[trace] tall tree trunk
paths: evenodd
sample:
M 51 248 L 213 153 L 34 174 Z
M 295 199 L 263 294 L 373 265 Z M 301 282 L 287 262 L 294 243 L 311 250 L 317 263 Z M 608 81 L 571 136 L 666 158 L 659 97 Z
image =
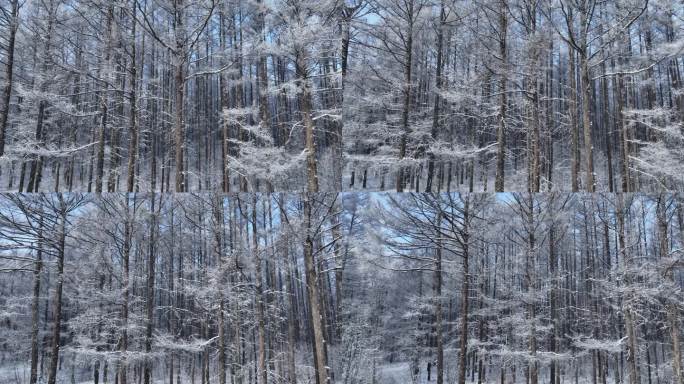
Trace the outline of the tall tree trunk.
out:
M 62 294 L 64 278 L 63 274 L 64 270 L 64 262 L 66 235 L 66 219 L 67 214 L 65 209 L 62 205 L 60 213 L 57 236 L 57 280 L 53 298 L 54 308 L 54 320 L 52 338 L 52 343 L 50 363 L 47 384 L 56 384 L 57 371 L 59 359 L 60 339 L 60 335 L 62 315 Z M 60 193 L 59 200 L 63 199 Z
M 464 225 L 462 239 L 463 244 L 462 257 L 462 270 L 461 307 L 460 316 L 461 330 L 459 345 L 459 367 L 458 384 L 465 384 L 466 380 L 468 332 L 468 319 L 469 275 L 469 244 L 470 230 L 469 226 L 470 220 L 469 203 L 470 205 L 469 197 L 466 197 L 464 204 L 464 216 L 463 221 Z
M 330 381 L 327 364 L 327 350 L 325 338 L 325 331 L 323 322 L 319 287 L 313 250 L 314 245 L 314 240 L 312 230 L 312 208 L 310 199 L 314 196 L 312 193 L 305 193 L 303 200 L 305 231 L 304 252 L 304 257 L 306 276 L 307 293 L 309 301 L 310 313 L 310 319 L 313 330 L 313 345 L 316 376 L 316 384 L 329 384 Z
M 437 44 L 436 49 L 437 51 L 435 75 L 435 93 L 433 110 L 433 114 L 431 134 L 431 140 L 436 141 L 441 127 L 440 120 L 441 95 L 443 79 L 442 78 L 444 30 L 446 26 L 446 19 L 445 0 L 441 0 L 440 5 L 440 20 L 437 32 Z M 434 153 L 430 151 L 429 158 L 427 179 L 426 181 L 425 192 L 432 192 L 432 187 L 435 163 L 435 158 Z
M 495 188 L 495 192 L 504 192 L 504 186 L 505 149 L 506 141 L 505 134 L 506 122 L 507 100 L 507 39 L 508 19 L 506 11 L 507 7 L 507 0 L 501 0 L 501 6 L 499 18 L 499 52 L 503 73 L 501 74 L 500 85 L 499 125 L 497 131 L 497 150 L 496 165 Z
M 617 86 L 615 90 L 616 106 L 616 124 L 620 137 L 620 158 L 622 170 L 621 181 L 622 192 L 631 192 L 630 168 L 629 164 L 630 158 L 628 126 L 624 121 L 622 114 L 624 105 L 624 99 L 622 93 L 624 83 L 622 75 L 618 74 L 617 77 Z
M 539 75 L 540 67 L 539 62 L 541 41 L 537 38 L 536 17 L 536 2 L 531 5 L 526 5 L 528 7 L 528 36 L 530 47 L 530 75 L 528 79 L 528 92 L 530 95 L 529 103 L 530 135 L 530 152 L 528 155 L 529 177 L 529 183 L 528 190 L 532 192 L 539 192 L 540 188 L 541 162 L 540 163 L 541 143 L 540 139 L 539 92 Z
M 5 78 L 6 83 L 2 95 L 2 111 L 0 111 L 0 158 L 4 155 L 5 151 L 6 135 L 6 130 L 10 107 L 10 103 L 13 81 L 14 51 L 15 50 L 16 34 L 19 23 L 18 15 L 19 7 L 19 0 L 11 0 L 11 9 L 9 31 L 9 35 L 7 38 L 7 52 Z
M 588 53 L 586 49 L 579 51 L 580 61 L 581 90 L 582 96 L 582 116 L 585 153 L 586 171 L 586 188 L 587 192 L 594 192 L 595 188 L 594 172 L 593 153 L 592 128 L 592 123 L 590 117 L 590 107 L 591 81 L 589 75 Z
M 136 165 L 136 161 L 138 153 L 138 145 L 139 139 L 137 113 L 137 75 L 136 52 L 136 12 L 137 10 L 136 1 L 132 2 L 132 11 L 133 17 L 131 33 L 131 58 L 129 82 L 130 90 L 130 132 L 128 153 L 127 180 L 127 193 L 133 192 L 135 187 Z
M 258 338 L 258 374 L 262 384 L 267 384 L 268 378 L 268 373 L 266 365 L 265 318 L 263 285 L 262 260 L 258 244 L 257 219 L 257 195 L 253 192 L 252 197 L 251 228 L 252 226 L 252 247 L 254 255 L 255 265 L 256 314 L 257 318 Z
M 404 45 L 405 51 L 404 74 L 403 97 L 402 115 L 401 119 L 402 129 L 399 146 L 399 159 L 400 163 L 397 171 L 396 188 L 396 192 L 403 192 L 405 172 L 404 167 L 401 163 L 405 156 L 408 137 L 410 130 L 409 122 L 411 97 L 412 88 L 411 84 L 412 78 L 412 66 L 414 14 L 414 0 L 409 0 L 407 3 L 406 15 L 408 22 Z
M 120 384 L 127 384 L 127 368 L 128 338 L 129 307 L 130 289 L 130 257 L 132 230 L 132 214 L 129 205 L 129 195 L 124 194 L 126 212 L 125 213 L 124 233 L 122 255 L 122 280 L 123 290 L 122 313 L 122 333 L 120 343 L 121 358 L 118 375 Z M 135 195 L 132 196 L 134 209 L 135 209 Z
M 550 312 L 552 324 L 552 329 L 550 333 L 550 352 L 557 353 L 560 328 L 558 314 L 558 281 L 559 277 L 558 270 L 558 258 L 556 251 L 555 223 L 552 222 L 549 229 L 549 269 L 552 279 L 549 297 Z M 550 366 L 549 384 L 560 384 L 560 368 L 556 359 L 551 359 Z
M 32 307 L 32 317 L 31 346 L 30 379 L 29 384 L 36 384 L 38 379 L 37 370 L 38 363 L 39 333 L 39 318 L 40 296 L 41 275 L 43 266 L 42 257 L 42 240 L 39 238 L 37 256 L 33 273 L 34 274 Z M 40 232 L 38 237 L 42 237 L 42 218 L 39 224 Z
M 305 130 L 305 144 L 307 155 L 307 191 L 313 193 L 318 192 L 319 186 L 317 171 L 316 144 L 316 130 L 315 123 L 312 118 L 312 106 L 311 85 L 308 76 L 306 59 L 308 55 L 307 50 L 303 47 L 298 47 L 295 61 L 297 81 L 300 92 L 300 110 Z
M 297 384 L 297 380 L 295 360 L 296 334 L 295 336 L 296 316 L 297 315 L 295 306 L 296 294 L 293 287 L 293 282 L 294 275 L 292 271 L 294 267 L 289 255 L 289 245 L 286 244 L 283 249 L 284 253 L 284 259 L 283 261 L 287 267 L 286 282 L 286 292 L 288 316 L 287 320 L 288 336 L 288 350 L 287 354 L 288 374 L 289 384 Z
M 44 55 L 42 67 L 43 74 L 47 75 L 50 71 L 52 37 L 57 11 L 54 1 L 50 0 L 47 5 L 48 9 L 48 17 L 47 26 L 44 49 Z M 41 180 L 44 156 L 40 155 L 31 161 L 30 176 L 26 192 L 38 192 Z M 41 96 L 38 105 L 38 110 L 35 134 L 36 144 L 39 148 L 43 146 L 44 134 L 44 123 L 48 101 Z M 42 93 L 48 91 L 48 81 L 43 79 L 39 88 Z
M 531 192 L 528 197 L 527 216 L 528 246 L 526 265 L 526 289 L 529 293 L 534 290 L 534 286 L 536 279 L 536 241 L 534 211 L 535 209 L 534 200 L 534 196 Z M 529 384 L 538 384 L 538 377 L 536 356 L 537 350 L 536 321 L 536 306 L 532 298 L 527 305 L 526 313 L 530 326 L 530 332 L 528 342 L 529 353 L 532 361 L 528 363 Z
M 145 344 L 144 379 L 144 384 L 150 384 L 152 376 L 152 365 L 150 356 L 152 343 L 152 335 L 154 327 L 154 300 L 155 294 L 154 290 L 155 278 L 156 254 L 156 249 L 157 215 L 160 212 L 155 213 L 155 203 L 156 195 L 152 194 L 151 197 L 150 215 L 151 221 L 148 248 L 147 270 L 146 305 Z M 160 196 L 159 211 L 161 208 L 162 201 Z
M 174 22 L 175 44 L 173 55 L 175 94 L 174 133 L 175 149 L 175 192 L 186 192 L 184 153 L 185 149 L 184 116 L 185 74 L 186 55 L 185 48 L 184 16 L 183 12 L 185 8 L 182 0 L 174 0 Z
M 436 232 L 437 238 L 437 245 L 435 251 L 435 268 L 433 280 L 435 301 L 435 325 L 437 357 L 437 384 L 443 384 L 444 380 L 444 349 L 443 340 L 442 317 L 442 245 L 440 237 L 441 235 L 441 229 Z M 438 214 L 436 222 L 437 226 L 441 226 L 442 219 L 441 210 Z
M 636 357 L 637 349 L 637 344 L 633 316 L 632 299 L 630 294 L 622 302 L 623 310 L 625 321 L 625 327 L 627 335 L 627 356 L 629 384 L 640 384 L 640 379 L 638 374 Z M 617 205 L 617 212 L 616 210 L 618 229 L 618 239 L 619 253 L 627 270 L 631 269 L 631 259 L 626 249 L 626 237 L 624 196 L 621 192 L 616 195 Z M 627 285 L 631 283 L 630 271 L 624 280 Z
M 679 303 L 672 298 L 667 298 L 665 303 L 669 331 L 672 342 L 672 363 L 675 379 L 674 383 L 679 384 L 684 384 L 684 371 L 682 365 L 682 358 L 680 340 L 680 324 L 679 315 L 681 311 L 678 307 Z M 658 228 L 660 257 L 668 264 L 663 273 L 663 278 L 670 284 L 675 286 L 674 271 L 677 261 L 671 261 L 668 233 L 667 217 L 665 195 L 661 193 L 658 197 L 657 201 L 656 212 Z
M 216 194 L 213 196 L 212 207 L 214 222 L 213 226 L 214 240 L 214 256 L 218 264 L 220 273 L 219 287 L 222 287 L 224 279 L 223 278 L 224 271 L 223 246 L 222 235 L 224 231 L 223 226 L 223 214 L 224 210 L 223 199 L 223 195 Z M 223 289 L 219 288 L 218 297 L 219 301 L 218 322 L 218 366 L 219 384 L 226 384 L 226 370 L 225 321 L 224 317 L 225 303 L 225 299 L 223 293 Z
M 222 191 L 226 193 L 230 192 L 230 179 L 228 158 L 229 156 L 229 123 L 228 116 L 225 115 L 229 106 L 228 81 L 225 74 L 221 73 L 219 76 L 219 92 L 221 112 L 221 153 L 222 157 L 221 161 L 222 173 Z M 225 17 L 222 8 L 219 13 L 219 20 L 220 24 L 219 31 L 219 41 L 221 52 L 226 52 L 226 46 Z
M 100 125 L 97 137 L 97 143 L 96 174 L 95 189 L 96 193 L 101 193 L 103 185 L 104 167 L 105 142 L 108 119 L 109 86 L 114 83 L 112 53 L 114 34 L 114 29 L 116 24 L 114 20 L 114 7 L 110 4 L 107 10 L 107 28 L 106 26 L 107 35 L 104 64 L 105 65 L 104 76 L 105 80 L 104 89 L 101 93 L 100 100 Z
M 569 90 L 570 94 L 568 104 L 568 109 L 570 121 L 571 145 L 571 188 L 572 192 L 579 192 L 579 172 L 580 164 L 579 141 L 579 136 L 577 122 L 577 103 L 576 105 L 577 96 L 575 55 L 575 51 L 572 45 L 568 43 L 568 68 Z M 572 10 L 568 10 L 570 17 L 572 20 Z
M 267 57 L 263 51 L 264 47 L 260 47 L 258 52 L 257 69 L 257 87 L 259 102 L 259 124 L 265 135 L 271 128 L 271 120 L 268 102 L 268 87 L 267 64 Z M 262 46 L 265 44 L 265 12 L 263 11 L 262 0 L 257 0 L 257 4 L 259 10 L 256 16 L 257 20 L 257 31 L 259 34 L 259 40 Z M 275 143 L 277 139 L 277 133 L 275 131 L 270 132 L 273 136 L 273 142 Z

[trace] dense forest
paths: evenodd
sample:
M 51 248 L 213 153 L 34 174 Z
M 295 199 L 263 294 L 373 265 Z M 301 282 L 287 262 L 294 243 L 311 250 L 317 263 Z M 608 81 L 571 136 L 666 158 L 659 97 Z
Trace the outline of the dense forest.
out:
M 528 194 L 388 194 L 359 192 L 338 194 L 25 194 L 0 195 L 0 383 L 179 383 L 319 383 L 571 383 L 684 384 L 681 349 L 684 275 L 684 197 L 676 194 Z
M 172 192 L 195 191 L 256 192 L 318 190 L 414 191 L 418 192 L 585 191 L 625 192 L 679 190 L 684 184 L 684 87 L 684 6 L 677 0 L 119 0 L 0 0 L 0 190 L 26 192 Z

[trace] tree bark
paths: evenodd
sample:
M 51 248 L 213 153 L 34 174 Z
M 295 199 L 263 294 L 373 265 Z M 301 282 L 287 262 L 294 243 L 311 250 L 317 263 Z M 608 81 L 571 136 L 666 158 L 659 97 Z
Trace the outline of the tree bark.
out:
M 579 172 L 580 164 L 579 141 L 579 136 L 577 124 L 577 108 L 576 101 L 577 95 L 575 59 L 574 49 L 571 44 L 568 44 L 568 69 L 569 89 L 570 95 L 568 103 L 568 109 L 570 121 L 571 143 L 571 188 L 572 192 L 579 192 Z M 569 17 L 572 18 L 572 13 L 569 9 Z
M 637 343 L 632 310 L 631 295 L 627 295 L 623 300 L 622 304 L 622 308 L 625 320 L 625 325 L 627 336 L 627 356 L 629 383 L 634 384 L 640 383 L 640 379 L 638 374 L 636 357 L 637 349 Z M 631 257 L 629 257 L 626 249 L 625 228 L 625 214 L 624 197 L 622 193 L 616 194 L 617 206 L 617 212 L 616 210 L 618 229 L 618 239 L 619 253 L 622 259 L 626 269 L 631 268 Z M 625 280 L 625 284 L 631 284 L 631 279 L 628 270 Z
M 182 0 L 174 0 L 174 22 L 175 44 L 173 55 L 175 94 L 174 133 L 175 149 L 175 192 L 185 192 L 186 188 L 184 156 L 185 145 L 184 120 L 184 113 L 185 77 L 186 51 L 185 53 L 184 18 L 183 11 L 185 7 Z
M 437 384 L 443 384 L 444 380 L 444 351 L 442 319 L 442 250 L 442 245 L 440 237 L 441 235 L 441 229 L 436 232 L 437 240 L 437 245 L 435 249 L 435 269 L 433 278 L 434 282 L 435 308 L 435 325 L 437 357 Z M 436 224 L 440 227 L 442 221 L 441 210 L 438 214 Z
M 441 125 L 440 122 L 440 114 L 441 98 L 440 93 L 442 89 L 443 78 L 442 80 L 444 30 L 446 26 L 446 19 L 445 0 L 441 0 L 440 5 L 440 12 L 439 25 L 437 31 L 437 42 L 436 51 L 437 49 L 435 76 L 435 93 L 433 110 L 433 114 L 431 134 L 431 139 L 436 142 Z M 430 150 L 429 158 L 427 179 L 426 181 L 425 192 L 432 192 L 432 187 L 435 163 L 435 158 L 434 153 Z
M 464 203 L 464 216 L 463 221 L 464 225 L 462 237 L 463 249 L 462 279 L 461 298 L 461 310 L 460 317 L 461 329 L 459 345 L 459 367 L 458 384 L 466 384 L 467 353 L 468 335 L 468 319 L 469 275 L 469 250 L 470 232 L 469 224 L 470 220 L 469 203 L 468 196 Z
M 262 259 L 258 245 L 257 228 L 257 195 L 253 192 L 252 197 L 251 228 L 252 226 L 252 247 L 254 255 L 255 265 L 255 270 L 256 310 L 258 333 L 258 374 L 262 384 L 267 384 L 268 378 L 268 373 L 266 365 L 266 345 L 264 305 L 262 262 Z
M 669 332 L 672 342 L 672 365 L 676 384 L 684 384 L 684 371 L 682 365 L 682 358 L 680 340 L 680 324 L 679 317 L 680 311 L 678 307 L 678 303 L 671 297 L 666 299 L 665 309 L 666 309 Z M 670 253 L 668 237 L 667 218 L 665 195 L 661 193 L 657 198 L 656 213 L 658 228 L 660 257 L 669 264 L 670 257 Z M 667 265 L 663 274 L 663 278 L 675 287 L 674 272 L 675 265 L 671 266 Z
M 150 216 L 151 220 L 148 249 L 147 269 L 146 304 L 145 345 L 145 352 L 146 354 L 144 364 L 144 384 L 150 384 L 152 376 L 152 365 L 150 356 L 152 343 L 152 335 L 154 327 L 154 312 L 155 294 L 154 290 L 155 284 L 156 250 L 157 215 L 159 212 L 155 213 L 155 201 L 156 197 L 153 193 L 151 196 Z M 160 210 L 162 202 L 160 197 Z
M 591 84 L 589 76 L 589 72 L 588 53 L 586 49 L 579 51 L 580 61 L 580 68 L 582 99 L 582 115 L 586 168 L 586 188 L 587 192 L 595 192 L 593 153 L 592 128 L 592 123 L 590 117 L 590 94 Z
M 499 123 L 497 131 L 497 152 L 496 165 L 495 188 L 495 192 L 503 192 L 505 178 L 504 174 L 505 170 L 505 149 L 506 141 L 505 134 L 507 106 L 507 74 L 506 70 L 507 66 L 507 38 L 508 20 L 506 12 L 507 0 L 501 0 L 501 6 L 499 18 L 499 53 L 503 70 L 500 81 L 500 99 Z
M 59 359 L 61 320 L 62 320 L 62 294 L 64 278 L 63 274 L 64 268 L 65 245 L 66 239 L 66 219 L 67 214 L 64 206 L 60 206 L 60 215 L 57 236 L 57 278 L 55 290 L 53 298 L 54 308 L 54 319 L 52 338 L 52 343 L 50 363 L 47 384 L 55 384 Z M 60 201 L 63 199 L 60 193 L 59 196 Z
M 37 370 L 38 363 L 39 331 L 39 318 L 40 296 L 41 275 L 43 266 L 42 257 L 42 241 L 39 237 L 37 256 L 33 273 L 34 274 L 32 307 L 32 317 L 31 346 L 30 379 L 29 384 L 36 384 L 38 379 Z M 42 219 L 39 224 L 40 231 L 39 236 L 42 236 Z
M 407 1 L 406 17 L 408 22 L 404 45 L 405 49 L 404 76 L 403 97 L 402 118 L 401 116 L 402 132 L 400 137 L 399 150 L 399 159 L 400 163 L 397 171 L 396 192 L 403 192 L 404 186 L 404 167 L 400 162 L 405 158 L 406 152 L 407 141 L 410 130 L 409 122 L 411 97 L 412 87 L 411 83 L 412 79 L 412 65 L 414 14 L 414 0 Z
M 324 325 L 322 319 L 322 313 L 317 274 L 313 251 L 314 241 L 312 230 L 312 209 L 310 200 L 314 195 L 310 193 L 305 193 L 303 200 L 305 227 L 304 256 L 306 276 L 307 293 L 309 301 L 310 313 L 310 319 L 313 330 L 313 338 L 312 342 L 313 346 L 315 363 L 316 379 L 316 384 L 329 384 L 330 381 L 327 364 L 327 351 Z
M 137 22 L 135 21 L 137 8 L 135 0 L 132 5 L 132 11 L 133 17 L 131 33 L 131 59 L 129 80 L 130 92 L 130 117 L 128 159 L 127 172 L 128 176 L 127 181 L 127 192 L 132 193 L 135 187 L 136 167 L 136 163 L 138 152 L 138 145 L 139 139 L 137 109 L 137 75 L 136 52 L 136 26 Z
M 299 90 L 300 110 L 305 129 L 305 144 L 307 155 L 307 191 L 313 193 L 318 192 L 319 186 L 317 171 L 316 144 L 316 127 L 311 115 L 312 111 L 311 88 L 306 61 L 307 53 L 305 47 L 298 47 L 296 54 L 295 62 L 297 79 Z
M 18 17 L 19 5 L 19 0 L 11 0 L 11 9 L 9 31 L 9 35 L 7 39 L 7 52 L 5 78 L 6 84 L 3 90 L 2 99 L 2 110 L 0 116 L 0 157 L 4 156 L 5 151 L 6 133 L 7 123 L 9 114 L 13 80 L 14 53 L 16 40 L 16 34 L 19 23 Z
M 105 50 L 105 56 L 104 63 L 105 67 L 104 74 L 105 81 L 104 88 L 105 88 L 100 97 L 100 109 L 101 119 L 97 139 L 96 178 L 95 193 L 101 193 L 103 185 L 104 167 L 105 142 L 108 119 L 109 87 L 113 83 L 112 66 L 113 66 L 112 57 L 112 49 L 115 24 L 114 20 L 114 7 L 110 4 L 107 10 L 107 38 Z
M 229 156 L 229 124 L 228 117 L 225 115 L 229 106 L 228 83 L 225 73 L 221 73 L 219 76 L 219 84 L 221 115 L 221 153 L 222 157 L 221 161 L 222 173 L 222 191 L 226 193 L 230 192 L 230 178 L 228 158 Z M 219 20 L 220 24 L 219 33 L 219 40 L 220 48 L 222 52 L 226 51 L 225 16 L 222 10 L 219 13 Z
M 122 253 L 122 280 L 123 290 L 122 313 L 122 332 L 120 344 L 121 359 L 119 369 L 119 384 L 127 384 L 127 374 L 128 332 L 129 310 L 130 284 L 130 257 L 132 230 L 132 219 L 129 204 L 129 195 L 125 194 L 122 196 L 125 200 L 124 235 Z M 135 210 L 135 195 L 132 196 L 134 208 Z

